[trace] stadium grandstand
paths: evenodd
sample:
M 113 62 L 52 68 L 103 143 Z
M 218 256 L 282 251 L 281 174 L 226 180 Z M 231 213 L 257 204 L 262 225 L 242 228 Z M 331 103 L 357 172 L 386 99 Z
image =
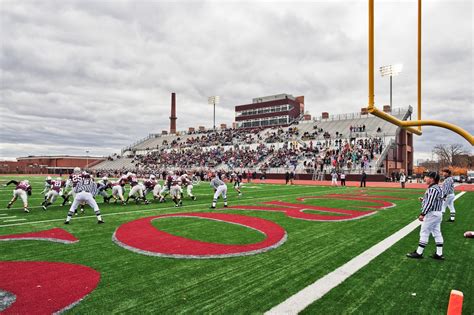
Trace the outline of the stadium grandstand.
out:
M 329 175 L 333 169 L 350 174 L 360 174 L 364 171 L 371 176 L 379 175 L 379 179 L 393 171 L 403 171 L 411 176 L 413 165 L 413 147 L 412 135 L 401 128 L 374 116 L 369 115 L 366 108 L 362 108 L 360 112 L 336 115 L 325 113 L 320 117 L 311 119 L 307 113 L 303 115 L 304 103 L 304 96 L 295 98 L 286 94 L 273 96 L 281 99 L 255 98 L 254 103 L 268 111 L 260 118 L 268 121 L 268 116 L 272 111 L 271 106 L 277 106 L 280 110 L 273 115 L 281 116 L 282 105 L 284 110 L 291 111 L 292 104 L 299 108 L 296 117 L 288 117 L 274 125 L 249 128 L 248 124 L 234 124 L 237 128 L 206 129 L 201 127 L 168 134 L 152 134 L 122 149 L 120 154 L 116 154 L 93 166 L 92 169 L 113 172 L 121 171 L 148 172 L 157 172 L 180 169 L 204 171 L 212 169 L 226 171 L 252 172 L 271 178 L 289 171 L 308 176 Z M 383 109 L 401 120 L 410 119 L 412 112 L 412 107 L 392 109 L 387 105 Z M 249 111 L 248 105 L 238 105 L 236 109 L 236 119 L 242 116 L 242 110 Z

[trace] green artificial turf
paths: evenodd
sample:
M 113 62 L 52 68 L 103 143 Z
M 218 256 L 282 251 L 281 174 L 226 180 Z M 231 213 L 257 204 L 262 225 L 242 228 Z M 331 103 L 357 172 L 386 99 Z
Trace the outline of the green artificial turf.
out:
M 196 202 L 185 198 L 183 208 L 175 208 L 170 200 L 166 204 L 134 205 L 102 204 L 102 197 L 97 198 L 106 224 L 98 225 L 91 209 L 87 207 L 85 215 L 74 217 L 70 225 L 63 225 L 68 208 L 56 205 L 44 211 L 37 207 L 41 202 L 42 178 L 29 178 L 33 183 L 33 195 L 30 199 L 31 213 L 23 214 L 19 200 L 11 210 L 4 209 L 11 196 L 12 186 L 0 189 L 0 212 L 28 220 L 8 223 L 0 217 L 0 235 L 46 230 L 55 227 L 63 228 L 79 239 L 78 243 L 68 245 L 41 241 L 18 241 L 0 242 L 0 261 L 51 261 L 81 264 L 93 268 L 101 273 L 101 280 L 98 287 L 80 303 L 67 312 L 73 314 L 142 313 L 165 314 L 190 313 L 235 314 L 263 313 L 397 231 L 415 219 L 419 211 L 418 195 L 399 192 L 379 192 L 375 189 L 369 189 L 369 194 L 388 195 L 409 198 L 405 200 L 387 200 L 397 203 L 396 207 L 379 211 L 374 215 L 356 220 L 340 222 L 314 222 L 288 218 L 283 212 L 244 211 L 235 209 L 208 210 L 213 193 L 207 182 L 195 187 Z M 420 261 L 409 260 L 403 256 L 416 248 L 419 229 L 400 241 L 347 280 L 303 311 L 309 314 L 405 314 L 433 314 L 446 312 L 450 289 L 459 289 L 465 293 L 464 314 L 474 314 L 473 291 L 473 270 L 470 261 L 474 255 L 472 239 L 464 239 L 461 234 L 472 227 L 474 220 L 472 212 L 473 193 L 467 193 L 456 202 L 458 222 L 452 225 L 443 224 L 446 261 L 441 262 L 426 258 Z M 287 231 L 288 240 L 278 248 L 257 255 L 220 259 L 178 259 L 147 256 L 128 251 L 112 242 L 112 234 L 121 224 L 144 217 L 170 213 L 212 211 L 264 218 L 280 225 Z M 193 218 L 168 218 L 153 221 L 154 226 L 169 233 L 198 240 L 228 244 L 247 244 L 263 240 L 261 233 L 238 225 Z M 229 184 L 229 205 L 258 205 L 262 202 L 276 200 L 299 203 L 295 198 L 333 193 L 358 193 L 358 188 L 343 188 L 272 185 L 250 185 L 255 188 L 242 188 L 243 196 L 239 199 Z M 358 210 L 368 209 L 355 207 L 372 204 L 356 201 L 307 199 L 304 204 Z M 432 238 L 426 254 L 434 250 Z M 223 205 L 219 199 L 218 207 Z

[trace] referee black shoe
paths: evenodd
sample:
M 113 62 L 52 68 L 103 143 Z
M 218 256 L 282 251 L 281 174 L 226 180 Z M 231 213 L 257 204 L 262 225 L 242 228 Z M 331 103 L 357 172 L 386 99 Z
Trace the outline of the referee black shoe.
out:
M 430 257 L 437 260 L 443 260 L 445 259 L 443 255 L 438 255 L 435 253 Z
M 455 220 L 450 218 L 450 220 L 449 218 L 446 222 L 454 223 L 455 221 Z
M 407 257 L 410 258 L 419 259 L 423 258 L 423 255 L 421 254 L 422 255 L 418 254 L 415 250 L 414 252 L 406 254 Z
M 102 220 L 98 220 L 97 224 L 98 223 L 99 224 L 103 224 L 106 223 Z

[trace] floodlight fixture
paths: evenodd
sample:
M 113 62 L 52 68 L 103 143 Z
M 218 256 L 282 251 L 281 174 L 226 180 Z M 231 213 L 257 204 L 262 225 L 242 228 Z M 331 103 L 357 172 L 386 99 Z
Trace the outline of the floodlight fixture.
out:
M 392 77 L 397 75 L 401 73 L 403 66 L 402 64 L 396 64 L 392 65 L 389 65 L 383 66 L 379 68 L 380 70 L 381 76 L 384 77 L 389 76 L 390 78 L 390 107 L 392 110 Z
M 396 64 L 394 65 L 389 65 L 383 66 L 379 68 L 381 73 L 382 77 L 389 76 L 395 76 L 401 73 L 403 69 L 403 64 Z

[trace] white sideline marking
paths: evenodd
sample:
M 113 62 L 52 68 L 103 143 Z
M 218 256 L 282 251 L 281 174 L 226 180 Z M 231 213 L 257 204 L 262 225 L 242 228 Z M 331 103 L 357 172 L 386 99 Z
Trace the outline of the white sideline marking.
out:
M 322 297 L 331 290 L 347 279 L 397 242 L 417 228 L 422 223 L 417 219 L 398 231 L 362 253 L 340 267 L 305 288 L 278 305 L 274 307 L 265 313 L 266 315 L 287 314 L 297 314 L 308 306 Z M 455 200 L 461 197 L 466 192 L 462 192 L 456 195 Z
M 8 216 L 8 214 L 0 214 L 0 216 Z

